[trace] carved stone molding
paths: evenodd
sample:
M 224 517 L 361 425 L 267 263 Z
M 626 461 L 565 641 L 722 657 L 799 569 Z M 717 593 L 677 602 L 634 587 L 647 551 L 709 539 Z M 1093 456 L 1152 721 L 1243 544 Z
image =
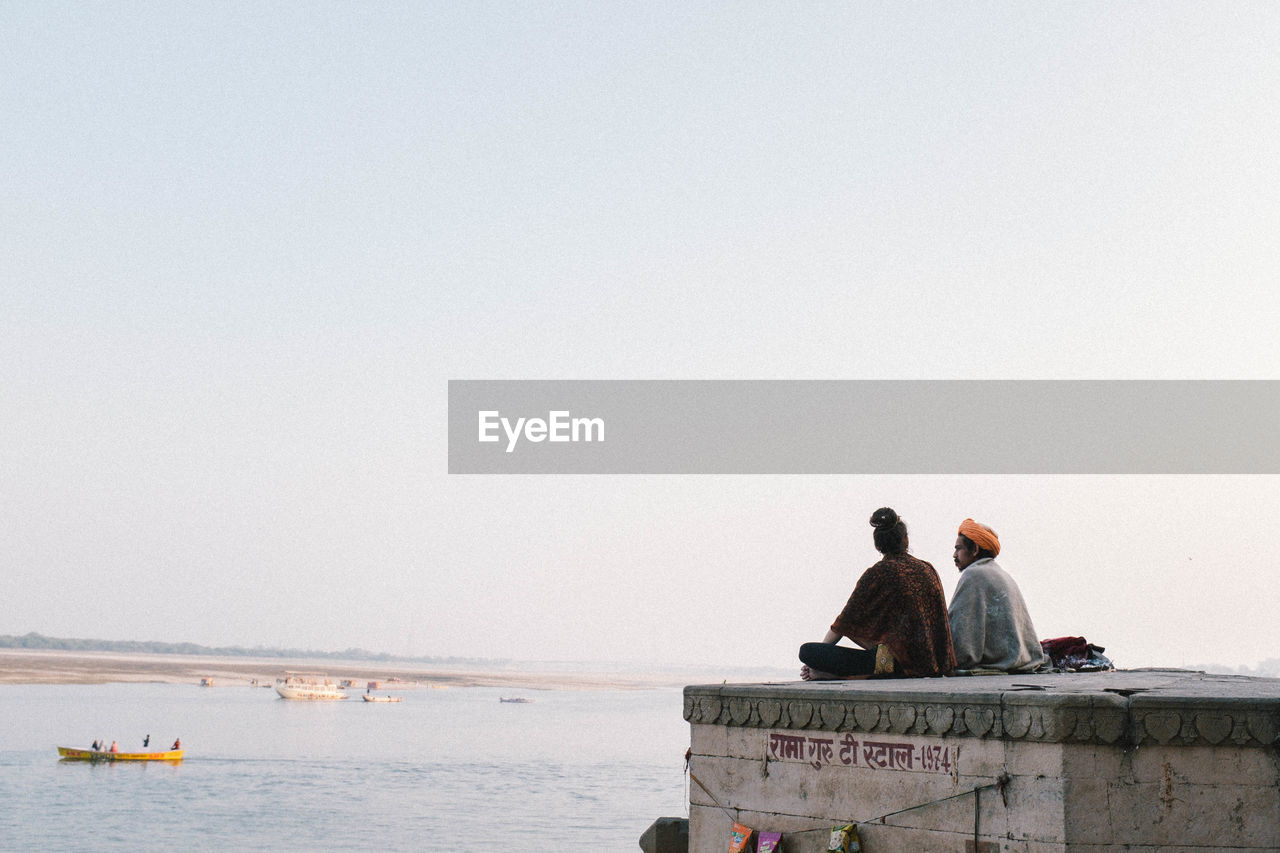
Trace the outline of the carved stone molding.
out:
M 807 727 L 812 720 L 813 716 L 813 708 L 812 703 L 805 701 L 793 701 L 787 704 L 788 717 L 790 721 L 789 728 L 801 729 Z
M 948 696 L 945 690 L 919 691 L 883 689 L 833 690 L 791 689 L 783 685 L 712 685 L 686 687 L 684 698 L 684 717 L 689 723 L 758 728 L 925 735 L 1055 743 L 1093 743 L 1124 746 L 1150 744 L 1182 746 L 1280 747 L 1280 696 L 1254 701 L 1208 697 L 1175 697 L 1167 702 L 1118 690 L 1063 692 L 1021 690 L 971 692 Z
M 821 720 L 823 730 L 839 732 L 844 724 L 847 710 L 843 702 L 821 702 L 818 706 L 818 715 Z

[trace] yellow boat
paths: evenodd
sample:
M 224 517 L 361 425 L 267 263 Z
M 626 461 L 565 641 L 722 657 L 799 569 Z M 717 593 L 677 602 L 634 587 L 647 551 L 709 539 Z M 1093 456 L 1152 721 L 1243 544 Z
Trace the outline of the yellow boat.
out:
M 67 760 L 110 761 L 166 761 L 175 762 L 183 760 L 185 750 L 181 749 L 155 752 L 112 752 L 100 750 L 70 748 L 66 747 L 57 747 L 60 756 Z

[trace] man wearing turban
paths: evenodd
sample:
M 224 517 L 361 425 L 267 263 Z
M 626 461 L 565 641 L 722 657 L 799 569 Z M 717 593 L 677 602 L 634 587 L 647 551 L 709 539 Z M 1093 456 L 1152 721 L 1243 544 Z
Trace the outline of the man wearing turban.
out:
M 992 528 L 966 518 L 959 526 L 953 561 L 961 573 L 948 612 L 958 669 L 988 669 L 1016 672 L 1033 670 L 1047 663 L 1022 595 L 1015 580 L 994 561 L 1000 550 L 1000 539 Z

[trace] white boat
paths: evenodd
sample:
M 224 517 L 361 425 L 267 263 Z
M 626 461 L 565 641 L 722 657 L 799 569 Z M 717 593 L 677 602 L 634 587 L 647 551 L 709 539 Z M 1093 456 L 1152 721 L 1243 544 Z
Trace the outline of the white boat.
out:
M 363 701 L 367 702 L 382 703 L 395 703 L 403 701 L 403 697 L 383 696 L 375 696 L 367 693 L 362 695 Z
M 283 699 L 304 700 L 339 700 L 347 698 L 347 694 L 324 673 L 308 672 L 294 672 L 286 671 L 285 677 L 276 679 L 275 690 Z

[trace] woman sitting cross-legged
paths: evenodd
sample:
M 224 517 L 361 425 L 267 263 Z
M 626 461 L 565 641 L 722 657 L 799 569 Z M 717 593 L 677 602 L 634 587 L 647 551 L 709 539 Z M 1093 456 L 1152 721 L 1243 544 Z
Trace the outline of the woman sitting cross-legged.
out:
M 939 577 L 931 565 L 908 554 L 907 527 L 892 508 L 881 508 L 871 516 L 874 546 L 884 557 L 863 573 L 845 605 L 821 643 L 804 643 L 800 650 L 803 680 L 822 680 L 867 677 L 873 675 L 904 677 L 942 676 L 952 672 L 956 665 L 945 597 Z M 858 649 L 836 645 L 845 636 L 864 648 Z

